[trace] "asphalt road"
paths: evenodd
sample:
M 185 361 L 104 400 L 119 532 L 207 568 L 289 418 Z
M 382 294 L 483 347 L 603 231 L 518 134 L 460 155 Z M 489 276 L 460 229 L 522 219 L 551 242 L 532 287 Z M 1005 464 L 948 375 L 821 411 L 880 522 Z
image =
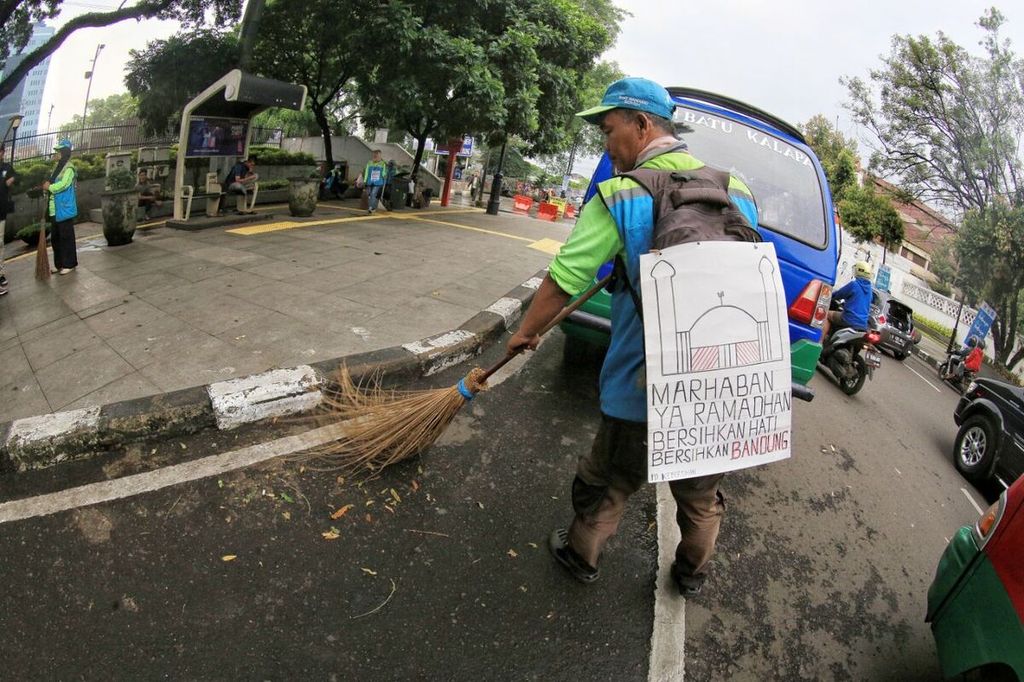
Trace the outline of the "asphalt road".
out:
M 570 519 L 568 488 L 575 462 L 596 431 L 596 362 L 563 363 L 561 336 L 555 334 L 519 371 L 465 408 L 440 443 L 420 459 L 391 468 L 372 482 L 339 479 L 336 474 L 275 462 L 124 499 L 0 526 L 0 650 L 4 651 L 3 679 L 542 679 L 647 680 L 657 555 L 653 488 L 636 495 L 618 537 L 610 544 L 599 583 L 585 587 L 568 580 L 544 548 L 547 533 Z M 726 478 L 728 507 L 712 579 L 700 596 L 686 603 L 686 676 L 688 680 L 937 679 L 939 670 L 924 614 L 925 594 L 944 544 L 957 528 L 978 518 L 967 494 L 983 505 L 982 495 L 962 480 L 951 465 L 953 391 L 932 381 L 927 367 L 912 358 L 903 364 L 889 360 L 859 396 L 847 399 L 823 374 L 816 377 L 817 400 L 796 405 L 794 458 Z M 95 462 L 20 478 L 0 491 L 0 502 L 205 456 L 304 429 L 302 424 L 284 423 L 271 427 L 127 448 Z M 432 386 L 450 386 L 466 368 L 432 378 Z

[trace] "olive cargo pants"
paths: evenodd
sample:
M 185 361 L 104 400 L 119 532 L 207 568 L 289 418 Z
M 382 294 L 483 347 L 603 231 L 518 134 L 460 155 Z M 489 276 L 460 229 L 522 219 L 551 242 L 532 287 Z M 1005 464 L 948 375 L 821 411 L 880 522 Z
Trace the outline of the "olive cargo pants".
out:
M 602 415 L 602 422 L 590 452 L 580 457 L 572 489 L 572 499 L 575 517 L 569 531 L 569 546 L 592 566 L 596 568 L 605 544 L 616 531 L 625 509 L 626 500 L 647 481 L 647 423 L 625 421 Z M 672 481 L 669 485 L 677 506 L 676 518 L 681 532 L 681 540 L 676 550 L 675 577 L 684 581 L 688 578 L 702 578 L 713 553 L 725 505 L 719 486 L 724 474 Z

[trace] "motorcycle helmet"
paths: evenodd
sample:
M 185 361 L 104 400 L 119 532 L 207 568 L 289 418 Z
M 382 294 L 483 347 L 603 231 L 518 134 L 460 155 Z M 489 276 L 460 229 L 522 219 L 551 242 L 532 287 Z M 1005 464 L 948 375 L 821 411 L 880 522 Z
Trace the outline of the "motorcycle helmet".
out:
M 867 279 L 871 279 L 873 275 L 872 267 L 868 262 L 861 260 L 863 261 L 858 261 L 854 264 L 853 269 L 855 277 Z
M 969 348 L 974 348 L 978 346 L 979 344 L 978 340 L 976 336 L 971 336 L 968 340 L 967 344 Z

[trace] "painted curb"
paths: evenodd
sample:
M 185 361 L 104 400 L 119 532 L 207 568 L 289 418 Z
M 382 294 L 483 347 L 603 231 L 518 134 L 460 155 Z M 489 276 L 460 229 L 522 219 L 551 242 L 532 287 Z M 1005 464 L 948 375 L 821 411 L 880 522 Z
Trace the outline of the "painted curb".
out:
M 542 270 L 456 328 L 406 344 L 290 368 L 281 368 L 216 383 L 79 410 L 51 413 L 0 424 L 0 476 L 55 466 L 60 463 L 93 457 L 123 443 L 152 438 L 165 438 L 212 429 L 227 430 L 269 419 L 311 411 L 321 402 L 323 389 L 329 386 L 339 368 L 344 365 L 356 382 L 378 377 L 385 385 L 395 385 L 439 372 L 474 357 L 511 330 L 535 294 L 547 270 Z

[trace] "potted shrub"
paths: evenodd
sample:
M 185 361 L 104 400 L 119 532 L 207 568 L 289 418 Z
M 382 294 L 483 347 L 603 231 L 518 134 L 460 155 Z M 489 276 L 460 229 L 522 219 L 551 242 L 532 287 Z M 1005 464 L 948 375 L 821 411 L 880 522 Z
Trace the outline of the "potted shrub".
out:
M 311 216 L 316 208 L 319 192 L 319 187 L 321 179 L 318 171 L 314 168 L 305 176 L 289 178 L 289 211 L 292 216 L 301 217 Z
M 104 236 L 109 246 L 119 246 L 131 243 L 137 224 L 136 209 L 138 205 L 138 194 L 135 176 L 128 169 L 119 169 L 112 172 L 107 179 L 107 191 L 101 193 L 101 199 Z
M 38 244 L 38 235 L 41 222 L 34 222 L 21 228 L 15 233 L 15 237 L 20 239 L 26 243 L 29 247 L 35 248 Z M 47 222 L 46 227 L 46 234 L 48 238 L 50 234 L 50 226 Z

